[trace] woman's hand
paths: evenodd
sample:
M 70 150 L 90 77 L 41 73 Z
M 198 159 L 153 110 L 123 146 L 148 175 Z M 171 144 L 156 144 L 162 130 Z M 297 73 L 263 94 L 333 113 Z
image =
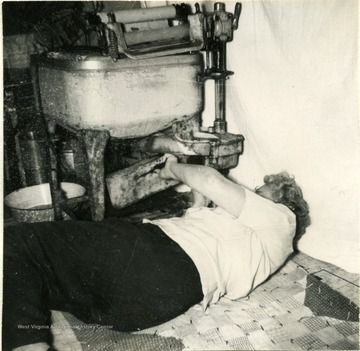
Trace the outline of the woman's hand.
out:
M 173 164 L 177 164 L 178 162 L 177 158 L 174 155 L 170 154 L 166 154 L 164 155 L 165 159 L 165 163 L 164 167 L 160 170 L 159 175 L 160 178 L 165 179 L 177 179 L 173 172 L 172 173 L 171 168 Z

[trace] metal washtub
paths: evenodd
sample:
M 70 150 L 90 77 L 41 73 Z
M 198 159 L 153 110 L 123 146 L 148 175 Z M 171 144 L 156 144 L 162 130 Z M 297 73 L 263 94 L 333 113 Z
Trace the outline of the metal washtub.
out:
M 198 77 L 202 71 L 203 61 L 201 54 L 186 54 L 135 60 L 124 58 L 114 62 L 108 57 L 104 57 L 99 54 L 49 53 L 46 57 L 36 58 L 37 63 L 42 109 L 47 119 L 58 124 L 80 129 L 105 130 L 109 131 L 111 137 L 126 138 L 145 136 L 169 127 L 175 122 L 198 116 L 203 109 L 203 84 L 199 82 Z

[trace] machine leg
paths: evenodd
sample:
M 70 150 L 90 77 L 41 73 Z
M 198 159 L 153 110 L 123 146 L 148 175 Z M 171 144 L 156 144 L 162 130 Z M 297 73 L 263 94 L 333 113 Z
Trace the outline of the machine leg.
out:
M 110 136 L 107 131 L 83 130 L 81 132 L 82 140 L 84 144 L 88 161 L 88 165 L 90 185 L 90 197 L 91 215 L 93 221 L 101 221 L 105 215 L 105 185 L 104 162 L 105 147 Z
M 55 128 L 52 129 L 53 126 L 50 123 L 48 126 L 49 130 L 48 141 L 48 157 L 50 165 L 50 178 L 49 180 L 51 197 L 54 210 L 54 217 L 55 221 L 59 221 L 63 220 L 63 216 L 61 208 L 61 204 L 62 204 L 64 200 L 62 196 L 61 187 L 58 177 L 57 167 L 57 163 L 56 148 L 54 142 L 53 143 L 54 134 L 53 132 Z

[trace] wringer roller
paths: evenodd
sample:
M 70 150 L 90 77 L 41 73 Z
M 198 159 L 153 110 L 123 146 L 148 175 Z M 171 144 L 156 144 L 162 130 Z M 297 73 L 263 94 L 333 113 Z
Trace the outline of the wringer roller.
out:
M 226 46 L 233 38 L 233 32 L 237 29 L 241 10 L 241 3 L 236 4 L 234 14 L 226 12 L 224 3 L 215 3 L 213 13 L 203 13 L 197 3 L 193 14 L 190 7 L 184 4 L 105 13 L 89 14 L 88 22 L 98 33 L 98 51 L 51 52 L 34 60 L 33 65 L 37 78 L 39 97 L 38 105 L 47 123 L 49 130 L 52 134 L 58 125 L 73 132 L 81 142 L 86 153 L 89 176 L 89 187 L 92 220 L 103 220 L 105 212 L 105 184 L 109 193 L 112 204 L 115 208 L 122 208 L 175 184 L 157 179 L 151 170 L 162 162 L 161 156 L 165 153 L 175 154 L 182 162 L 199 163 L 213 167 L 224 173 L 238 164 L 238 160 L 243 151 L 244 136 L 228 133 L 226 123 L 226 81 L 233 73 L 226 69 Z M 205 80 L 213 80 L 215 88 L 215 114 L 214 125 L 207 127 L 202 125 L 201 114 L 204 109 L 204 84 Z M 104 153 L 108 141 L 122 145 L 118 157 L 125 159 L 124 166 L 106 175 L 104 164 Z M 52 186 L 56 194 L 56 174 L 54 174 Z M 53 198 L 55 211 L 57 197 Z

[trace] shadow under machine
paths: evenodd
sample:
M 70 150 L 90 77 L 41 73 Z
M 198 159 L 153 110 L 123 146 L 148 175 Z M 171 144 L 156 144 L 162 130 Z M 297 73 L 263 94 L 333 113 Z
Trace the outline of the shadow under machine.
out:
M 215 3 L 213 11 L 203 13 L 197 3 L 194 11 L 186 4 L 92 14 L 88 21 L 97 31 L 99 38 L 99 51 L 50 52 L 35 58 L 33 66 L 38 88 L 38 107 L 45 119 L 52 141 L 58 126 L 75 135 L 79 146 L 84 151 L 86 168 L 88 173 L 88 188 L 92 220 L 99 221 L 105 217 L 105 194 L 107 189 L 113 207 L 119 209 L 172 186 L 175 182 L 161 180 L 151 171 L 164 161 L 161 157 L 165 152 L 175 154 L 181 162 L 204 164 L 225 173 L 236 166 L 243 151 L 244 137 L 239 135 L 228 133 L 225 119 L 226 81 L 232 73 L 226 69 L 226 44 L 232 40 L 239 21 L 241 4 L 237 3 L 233 13 L 227 12 L 223 3 Z M 203 126 L 201 115 L 204 109 L 204 89 L 206 80 L 213 80 L 215 92 L 215 115 L 213 126 Z M 56 166 L 52 164 L 51 190 L 56 219 L 61 219 L 61 196 L 57 182 Z M 106 152 L 109 143 L 113 144 L 113 157 L 121 161 L 108 172 Z

